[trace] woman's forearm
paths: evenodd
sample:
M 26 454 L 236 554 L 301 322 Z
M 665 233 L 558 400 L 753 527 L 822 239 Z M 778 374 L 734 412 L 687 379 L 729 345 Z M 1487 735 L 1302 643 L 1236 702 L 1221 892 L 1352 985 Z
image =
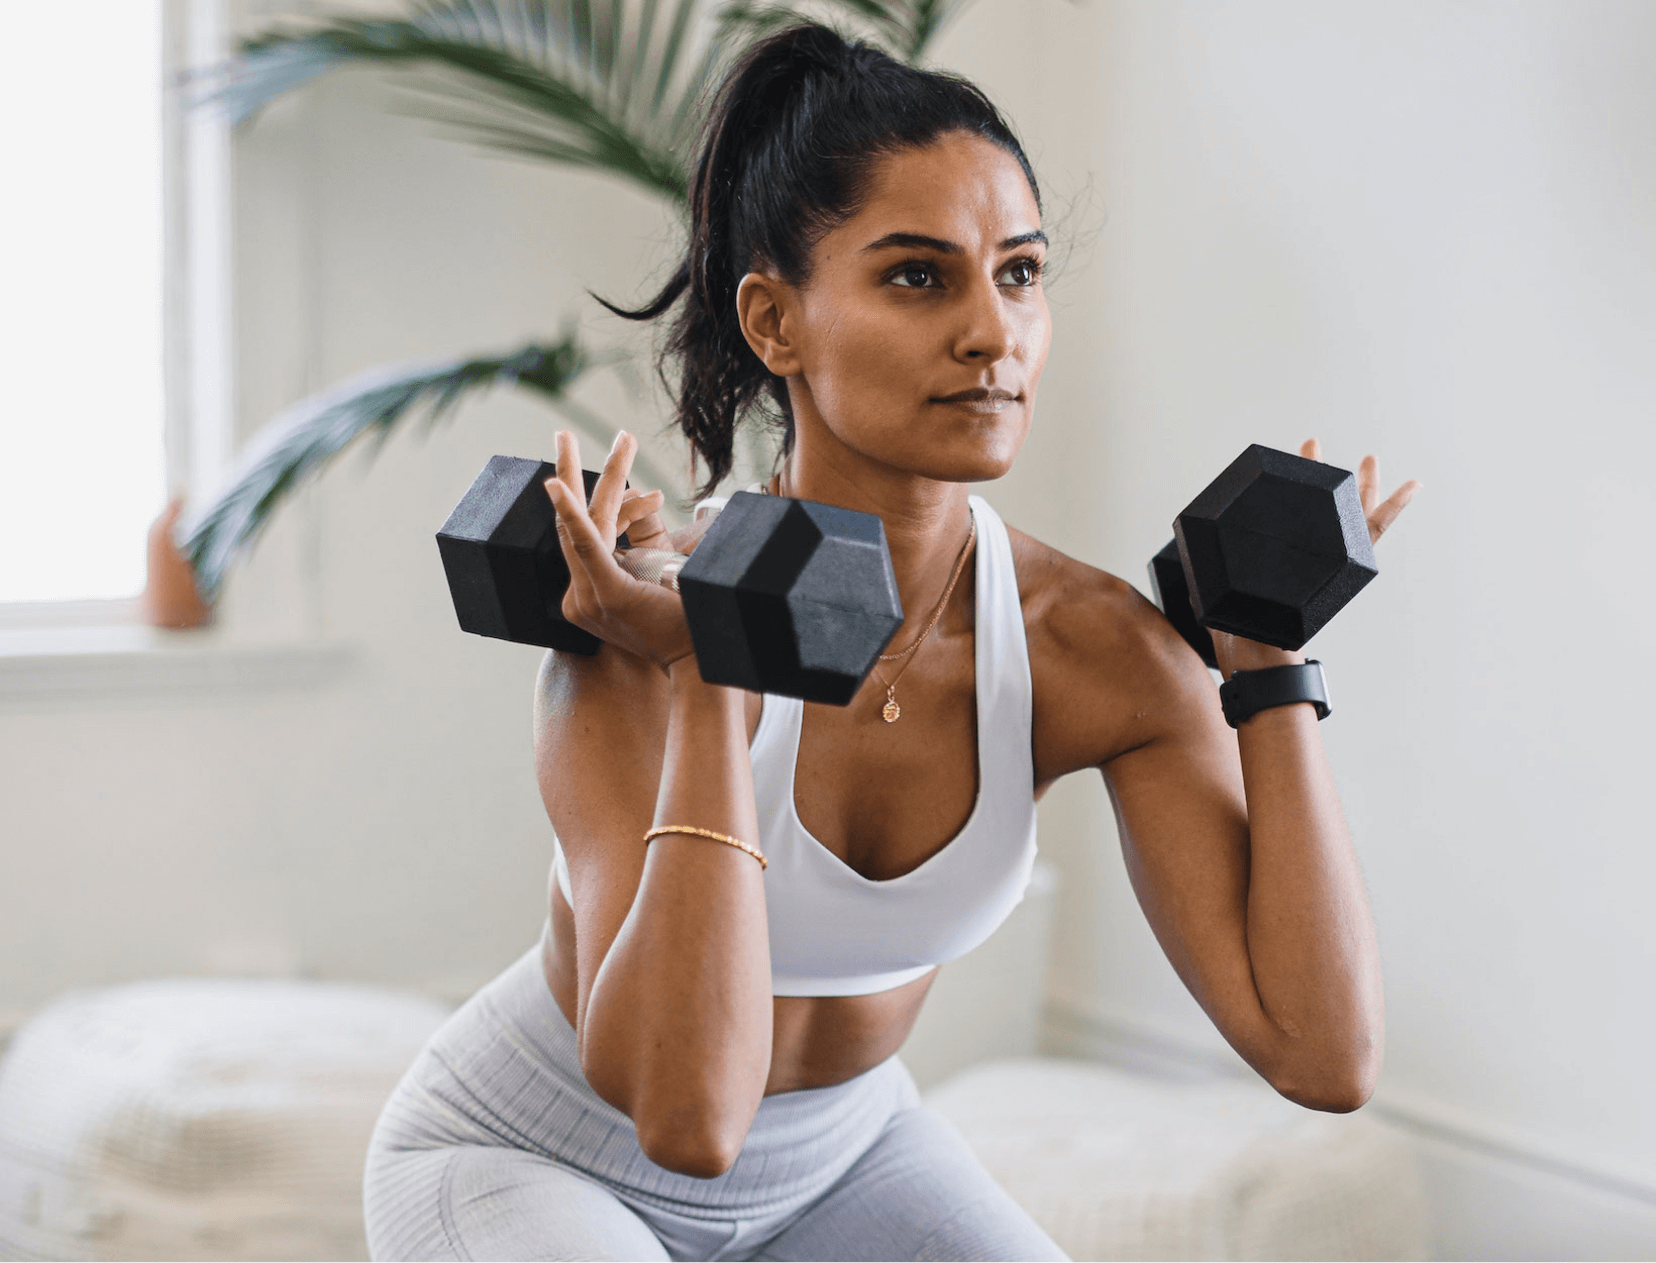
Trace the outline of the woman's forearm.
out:
M 582 1024 L 582 1062 L 595 1089 L 632 1116 L 646 1152 L 659 1163 L 694 1174 L 716 1174 L 734 1160 L 764 1091 L 770 1062 L 772 999 L 762 867 L 753 857 L 724 843 L 691 835 L 664 834 L 650 843 L 632 907 L 594 977 Z M 656 826 L 687 825 L 727 834 L 759 846 L 742 693 L 701 683 L 692 659 L 671 671 L 671 709 L 655 821 Z
M 1319 1109 L 1353 1109 L 1367 1100 L 1379 1070 L 1383 1030 L 1383 999 L 1376 938 L 1362 877 L 1310 704 L 1297 704 L 1260 711 L 1238 729 L 1249 826 L 1249 874 L 1247 900 L 1247 947 L 1261 1008 L 1274 1031 L 1271 1080 L 1286 1096 Z
M 1377 943 L 1364 883 L 1311 704 L 1294 704 L 1261 710 L 1237 728 L 1248 823 L 1246 942 L 1250 971 L 1264 1021 L 1265 1047 L 1256 1051 L 1261 1069 L 1284 1096 L 1323 1109 L 1354 1109 L 1368 1099 L 1379 1071 L 1383 1040 L 1383 999 Z M 1223 675 L 1304 661 L 1303 655 L 1216 632 L 1215 645 Z

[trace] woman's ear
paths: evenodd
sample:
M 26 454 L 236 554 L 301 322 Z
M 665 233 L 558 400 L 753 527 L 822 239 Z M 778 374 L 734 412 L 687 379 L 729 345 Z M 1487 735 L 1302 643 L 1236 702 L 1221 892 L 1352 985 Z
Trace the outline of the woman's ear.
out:
M 739 324 L 749 345 L 770 372 L 778 377 L 793 377 L 801 372 L 800 356 L 792 338 L 797 326 L 792 314 L 793 289 L 777 277 L 751 271 L 740 280 L 736 300 Z

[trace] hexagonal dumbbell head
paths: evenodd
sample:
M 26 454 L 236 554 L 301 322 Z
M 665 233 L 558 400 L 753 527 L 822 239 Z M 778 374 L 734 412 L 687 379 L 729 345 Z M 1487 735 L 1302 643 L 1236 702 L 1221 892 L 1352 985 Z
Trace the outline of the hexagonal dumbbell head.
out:
M 555 512 L 543 482 L 557 472 L 550 462 L 496 455 L 492 457 L 438 532 L 437 541 L 461 629 L 481 635 L 589 655 L 598 652 L 599 638 L 563 620 L 560 606 L 570 578 L 557 536 Z M 589 498 L 599 475 L 583 470 Z
M 1250 446 L 1177 517 L 1173 527 L 1195 614 L 1201 624 L 1287 649 L 1298 649 L 1379 573 L 1354 477 L 1349 471 L 1255 444 Z
M 701 676 L 708 682 L 839 705 L 848 703 L 904 619 L 881 520 L 873 515 L 808 501 L 740 492 L 731 497 L 678 576 Z
M 1152 559 L 1148 567 L 1154 600 L 1177 632 L 1198 654 L 1209 667 L 1217 667 L 1215 647 L 1210 632 L 1196 620 L 1176 539 L 1171 540 Z

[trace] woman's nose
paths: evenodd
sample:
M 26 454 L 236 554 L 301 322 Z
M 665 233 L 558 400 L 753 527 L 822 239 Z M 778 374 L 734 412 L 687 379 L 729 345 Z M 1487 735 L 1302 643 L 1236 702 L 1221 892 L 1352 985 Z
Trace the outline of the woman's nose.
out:
M 1009 356 L 1017 346 L 1017 338 L 998 286 L 991 281 L 984 281 L 974 286 L 965 298 L 962 322 L 955 344 L 955 357 L 962 362 L 995 363 Z

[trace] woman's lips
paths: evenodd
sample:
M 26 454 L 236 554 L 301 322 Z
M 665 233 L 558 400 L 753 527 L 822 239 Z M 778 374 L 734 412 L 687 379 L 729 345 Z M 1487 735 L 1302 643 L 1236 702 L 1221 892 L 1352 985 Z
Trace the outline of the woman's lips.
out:
M 1020 401 L 1021 396 L 1001 389 L 975 388 L 943 396 L 932 397 L 931 402 L 958 406 L 972 412 L 990 414 L 1002 411 L 1012 404 Z

